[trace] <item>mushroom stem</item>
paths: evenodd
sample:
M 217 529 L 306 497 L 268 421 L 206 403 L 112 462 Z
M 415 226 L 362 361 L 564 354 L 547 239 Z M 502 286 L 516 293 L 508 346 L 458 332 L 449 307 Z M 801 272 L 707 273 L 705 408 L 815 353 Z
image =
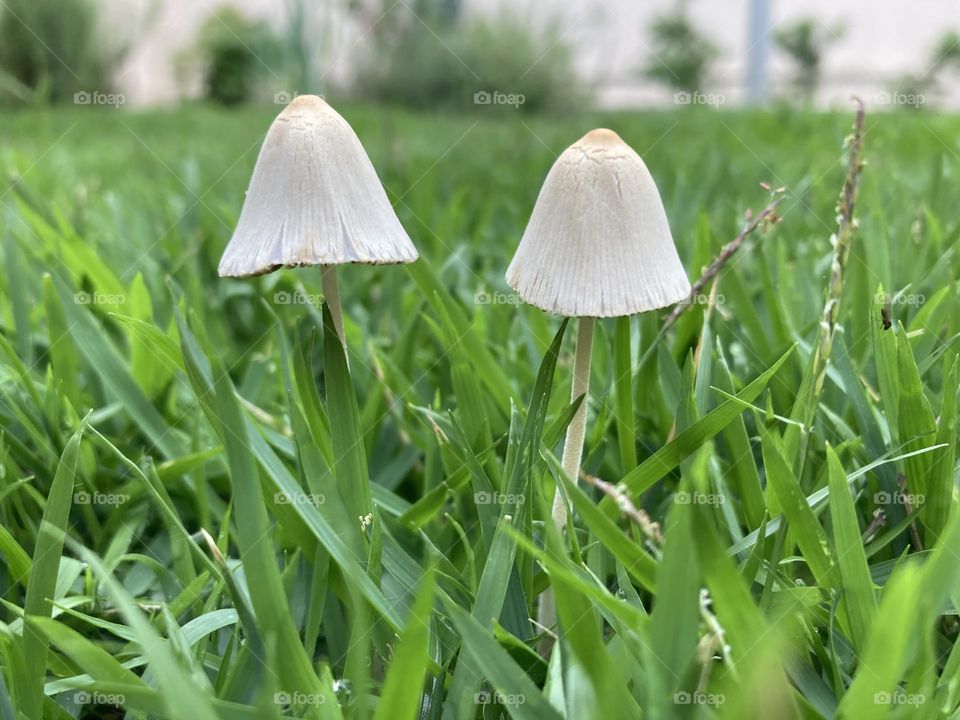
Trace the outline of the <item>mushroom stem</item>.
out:
M 579 320 L 574 363 L 574 374 L 571 392 L 571 403 L 581 396 L 585 397 L 567 428 L 561 465 L 564 472 L 574 483 L 578 482 L 585 435 L 586 416 L 593 334 L 595 318 L 582 316 Z M 538 650 L 542 657 L 548 657 L 555 641 L 552 629 L 556 621 L 556 606 L 553 588 L 549 586 L 540 596 L 537 624 L 550 633 L 544 636 L 539 643 Z M 554 496 L 552 515 L 555 527 L 561 531 L 565 528 L 567 520 L 566 509 L 558 486 Z
M 595 321 L 594 317 L 581 317 L 579 321 L 574 364 L 574 374 L 571 393 L 571 402 L 584 395 L 584 399 L 568 426 L 566 433 L 562 458 L 562 469 L 574 483 L 578 482 L 584 442 L 590 370 L 593 333 Z M 567 519 L 565 506 L 558 488 L 555 493 L 553 505 L 553 518 L 555 526 L 561 530 L 565 527 Z
M 346 339 L 343 327 L 342 311 L 336 274 L 336 266 L 332 265 L 324 265 L 322 268 L 322 288 L 325 301 L 329 307 L 336 331 L 343 347 L 346 356 L 347 348 Z

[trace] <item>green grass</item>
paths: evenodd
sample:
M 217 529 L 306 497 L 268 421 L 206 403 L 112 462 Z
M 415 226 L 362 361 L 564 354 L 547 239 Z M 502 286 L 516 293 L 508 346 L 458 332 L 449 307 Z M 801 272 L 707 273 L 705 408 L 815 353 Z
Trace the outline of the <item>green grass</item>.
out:
M 262 135 L 277 108 L 132 114 L 90 108 L 8 115 L 0 120 L 0 253 L 0 720 L 87 717 L 172 718 L 527 718 L 644 717 L 953 718 L 960 712 L 960 520 L 956 511 L 960 234 L 960 118 L 927 114 L 868 115 L 858 228 L 844 280 L 838 332 L 812 428 L 798 428 L 823 306 L 852 114 L 693 112 L 570 117 L 442 116 L 349 106 L 341 109 L 360 135 L 422 259 L 408 267 L 346 267 L 339 272 L 350 355 L 346 359 L 320 304 L 320 271 L 300 269 L 242 281 L 218 279 L 215 268 L 237 218 Z M 596 125 L 613 127 L 644 157 L 660 188 L 682 258 L 693 280 L 770 195 L 758 183 L 787 187 L 778 226 L 751 236 L 721 273 L 713 311 L 697 304 L 661 339 L 662 313 L 597 323 L 584 466 L 586 473 L 621 488 L 633 510 L 591 484 L 562 479 L 558 458 L 567 421 L 574 333 L 557 319 L 515 302 L 502 277 L 554 155 Z M 550 585 L 557 595 L 558 639 L 549 663 L 538 654 L 537 598 Z M 574 532 L 559 536 L 548 519 L 557 481 L 572 510 Z M 886 329 L 880 311 L 892 295 Z

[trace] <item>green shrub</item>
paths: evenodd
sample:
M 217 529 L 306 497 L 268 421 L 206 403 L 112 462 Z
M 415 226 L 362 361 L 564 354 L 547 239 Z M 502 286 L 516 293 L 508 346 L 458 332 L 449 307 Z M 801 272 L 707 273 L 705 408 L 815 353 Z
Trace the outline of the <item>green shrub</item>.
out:
M 882 95 L 888 98 L 891 104 L 910 110 L 919 110 L 929 104 L 939 93 L 943 72 L 960 70 L 960 35 L 955 31 L 947 31 L 940 38 L 934 47 L 929 60 L 924 62 L 923 70 L 919 73 L 910 73 L 900 77 L 889 92 Z
M 557 25 L 549 25 L 543 32 L 535 33 L 529 29 L 530 24 L 510 12 L 493 18 L 475 20 L 465 28 L 462 47 L 464 64 L 454 63 L 459 68 L 463 85 L 478 85 L 477 91 L 520 95 L 524 97 L 523 107 L 531 111 L 571 108 L 585 99 L 586 91 L 576 76 L 571 48 L 564 43 L 556 41 L 561 31 Z
M 681 91 L 694 92 L 702 89 L 711 63 L 718 54 L 717 50 L 693 25 L 681 5 L 675 11 L 655 19 L 651 27 L 652 41 L 652 56 L 643 69 L 643 73 L 647 78 Z
M 274 33 L 264 22 L 251 20 L 232 6 L 226 5 L 217 9 L 201 27 L 195 48 L 186 57 L 187 62 L 199 65 L 202 74 L 204 97 L 222 105 L 234 105 L 252 100 L 267 68 L 277 65 L 281 45 Z M 273 92 L 286 91 L 286 88 L 277 88 Z
M 776 31 L 774 38 L 777 47 L 790 57 L 795 67 L 794 85 L 805 99 L 811 99 L 819 84 L 821 63 L 824 54 L 828 46 L 840 38 L 841 31 L 824 27 L 820 21 L 812 19 L 801 19 Z
M 0 98 L 55 102 L 71 100 L 77 91 L 107 91 L 108 68 L 112 59 L 98 32 L 96 6 L 88 0 L 4 0 L 0 5 Z
M 529 24 L 508 11 L 494 17 L 455 22 L 449 11 L 423 9 L 415 15 L 398 10 L 391 11 L 377 27 L 373 38 L 375 50 L 362 65 L 357 80 L 358 92 L 367 98 L 421 108 L 442 109 L 471 109 L 475 104 L 517 107 L 530 111 L 571 108 L 587 94 L 574 71 L 570 47 L 558 39 L 557 27 L 549 26 L 541 31 L 530 30 Z

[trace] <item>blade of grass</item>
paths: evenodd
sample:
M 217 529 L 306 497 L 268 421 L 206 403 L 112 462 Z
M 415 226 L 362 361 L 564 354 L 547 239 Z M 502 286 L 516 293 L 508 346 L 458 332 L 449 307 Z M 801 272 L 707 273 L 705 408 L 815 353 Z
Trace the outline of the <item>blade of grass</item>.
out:
M 312 503 L 291 503 L 289 507 L 299 516 L 311 533 L 326 549 L 337 564 L 355 584 L 393 629 L 398 630 L 403 626 L 395 607 L 385 598 L 381 590 L 373 583 L 361 564 L 361 558 L 357 557 L 337 531 Z M 213 405 L 213 375 L 206 357 L 200 349 L 197 339 L 179 317 L 178 327 L 182 343 L 183 356 L 194 391 L 209 421 L 222 436 L 224 432 L 217 408 Z M 271 483 L 273 490 L 289 498 L 302 493 L 302 488 L 275 452 L 260 434 L 251 420 L 246 419 L 245 423 L 249 448 Z
M 567 325 L 564 319 L 544 358 L 534 387 L 529 409 L 518 440 L 508 452 L 508 464 L 506 494 L 507 501 L 501 505 L 500 518 L 481 577 L 472 612 L 473 617 L 483 628 L 499 617 L 515 570 L 516 543 L 503 527 L 516 516 L 519 499 L 527 496 L 535 459 L 542 439 L 547 408 L 549 402 L 559 351 Z M 466 663 L 458 663 L 452 682 L 449 696 L 451 700 L 445 708 L 444 718 L 466 719 L 471 711 L 470 697 L 479 685 L 481 679 L 474 667 Z
M 60 459 L 47 499 L 30 568 L 24 610 L 25 618 L 49 618 L 52 614 L 52 606 L 73 496 L 74 485 L 77 474 L 78 452 L 85 424 L 82 424 L 69 440 Z M 42 717 L 43 689 L 47 667 L 48 648 L 45 639 L 27 622 L 23 628 L 22 649 L 25 666 L 28 670 L 26 678 L 28 684 L 19 695 L 22 710 L 26 717 Z
M 214 372 L 217 405 L 224 432 L 224 442 L 230 473 L 236 517 L 237 539 L 246 576 L 254 580 L 248 586 L 255 611 L 269 643 L 274 641 L 281 650 L 276 660 L 281 691 L 312 697 L 316 691 L 317 681 L 293 620 L 274 552 L 271 530 L 256 466 L 250 448 L 249 436 L 232 383 L 224 370 L 216 368 Z
M 424 679 L 430 664 L 429 647 L 431 618 L 433 611 L 435 584 L 434 570 L 431 566 L 425 573 L 399 642 L 395 649 L 373 720 L 390 720 L 394 718 L 419 718 L 423 695 Z
M 364 442 L 361 430 L 355 390 L 347 365 L 344 347 L 337 335 L 329 309 L 325 303 L 323 308 L 324 328 L 324 371 L 326 379 L 327 403 L 327 413 L 330 422 L 334 467 L 340 494 L 352 516 L 359 522 L 371 512 L 372 506 L 369 476 Z
M 826 534 L 813 512 L 786 457 L 780 440 L 773 430 L 765 429 L 761 432 L 762 450 L 767 481 L 778 499 L 784 515 L 787 519 L 805 561 L 820 584 L 834 586 L 839 585 L 839 576 Z
M 614 382 L 616 397 L 616 427 L 620 456 L 622 473 L 627 474 L 637 466 L 636 441 L 633 401 L 633 384 L 631 330 L 631 318 L 626 316 L 615 319 L 614 350 Z
M 935 443 L 937 435 L 936 422 L 929 401 L 926 397 L 910 344 L 902 325 L 898 327 L 897 344 L 897 359 L 900 389 L 898 415 L 899 419 L 899 434 L 905 443 L 905 448 L 908 452 L 926 447 Z M 936 454 L 917 454 L 906 458 L 903 466 L 906 474 L 908 494 L 928 497 L 930 484 L 932 479 L 930 472 Z
M 958 392 L 958 368 L 960 357 L 954 355 L 949 364 L 943 380 L 942 397 L 938 422 L 936 444 L 945 446 L 931 455 L 930 479 L 923 517 L 928 540 L 934 543 L 941 536 L 954 514 L 954 495 L 957 436 Z
M 471 665 L 470 674 L 479 678 L 486 678 L 496 690 L 496 696 L 482 691 L 469 698 L 467 707 L 472 707 L 475 714 L 477 704 L 485 704 L 498 699 L 506 700 L 504 707 L 511 717 L 520 720 L 560 720 L 563 716 L 552 707 L 514 659 L 491 636 L 490 631 L 473 616 L 451 601 L 445 601 L 443 605 L 462 638 L 458 668 L 462 665 Z M 453 702 L 458 696 L 448 695 L 448 702 Z
M 729 399 L 717 407 L 678 435 L 669 443 L 661 448 L 624 477 L 621 481 L 630 495 L 637 495 L 650 487 L 676 467 L 688 456 L 721 431 L 743 411 L 742 404 Z M 751 402 L 757 398 L 794 350 L 792 346 L 778 361 L 755 379 L 735 397 L 741 402 Z M 614 512 L 610 498 L 602 502 L 608 514 Z
M 838 706 L 837 717 L 870 720 L 883 718 L 889 715 L 892 693 L 897 690 L 897 684 L 916 653 L 917 639 L 910 629 L 916 624 L 921 586 L 919 569 L 905 564 L 891 579 L 885 589 L 854 679 Z
M 72 548 L 90 567 L 131 628 L 136 634 L 143 653 L 148 660 L 159 684 L 165 691 L 162 695 L 166 709 L 165 715 L 176 720 L 191 718 L 202 720 L 217 720 L 217 714 L 204 687 L 198 686 L 194 675 L 182 666 L 169 643 L 160 636 L 129 594 L 94 553 L 81 546 L 72 543 Z
M 96 322 L 86 306 L 77 304 L 69 290 L 60 281 L 56 281 L 57 290 L 76 346 L 87 361 L 88 366 L 95 371 L 109 394 L 121 402 L 124 408 L 155 446 L 169 459 L 186 454 L 188 450 L 178 430 L 171 428 L 133 379 L 128 367 L 114 347 L 113 342 Z
M 843 605 L 849 618 L 851 638 L 854 648 L 863 652 L 869 637 L 869 629 L 876 611 L 876 601 L 869 569 L 863 547 L 854 504 L 843 468 L 835 451 L 827 444 L 827 456 L 830 496 L 830 513 L 841 584 Z

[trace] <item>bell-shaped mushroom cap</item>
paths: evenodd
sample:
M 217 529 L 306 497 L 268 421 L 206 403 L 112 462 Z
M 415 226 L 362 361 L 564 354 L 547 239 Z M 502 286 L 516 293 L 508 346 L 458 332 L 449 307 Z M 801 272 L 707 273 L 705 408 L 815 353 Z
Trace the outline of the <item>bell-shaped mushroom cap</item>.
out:
M 527 302 L 546 311 L 570 317 L 613 317 L 640 313 L 675 303 L 688 296 L 691 288 L 674 246 L 665 211 L 655 183 L 641 157 L 612 130 L 596 129 L 584 136 L 557 159 L 544 183 L 526 229 L 506 275 L 507 282 Z
M 320 97 L 302 94 L 293 100 L 272 123 L 260 152 L 237 227 L 219 265 L 219 276 L 250 276 L 269 272 L 277 268 L 319 264 L 332 265 L 347 263 L 402 263 L 415 261 L 419 255 L 397 218 L 371 162 L 350 125 Z

